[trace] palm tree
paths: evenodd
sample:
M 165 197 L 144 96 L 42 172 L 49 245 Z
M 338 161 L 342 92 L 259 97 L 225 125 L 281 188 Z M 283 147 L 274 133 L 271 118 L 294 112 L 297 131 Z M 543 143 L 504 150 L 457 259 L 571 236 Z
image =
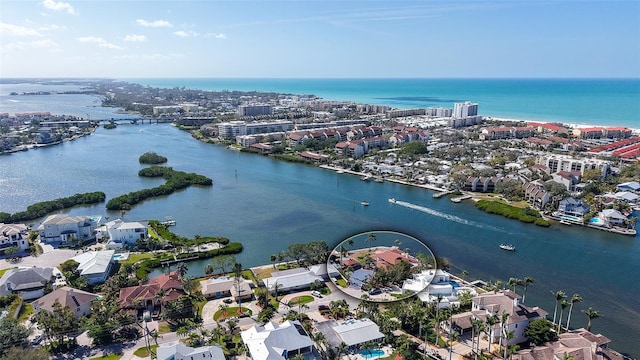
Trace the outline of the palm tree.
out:
M 506 360 L 507 358 L 508 351 L 509 347 L 509 342 L 514 336 L 514 330 L 506 330 L 506 327 L 504 331 L 505 340 L 504 347 L 504 351 L 503 360 Z
M 237 292 L 237 300 L 239 308 L 240 313 L 242 313 L 241 298 L 241 286 L 240 286 L 242 279 L 242 265 L 239 263 L 235 263 L 234 266 L 235 284 Z
M 188 269 L 187 265 L 183 262 L 179 262 L 176 266 L 176 271 L 181 279 L 187 274 L 188 270 Z
M 564 310 L 568 305 L 569 307 L 569 302 L 565 299 L 564 298 L 561 302 L 561 310 L 559 319 L 558 324 L 558 333 L 561 333 L 562 331 L 562 319 Z
M 365 240 L 365 242 L 369 244 L 369 251 L 371 251 L 371 244 L 376 241 L 376 235 L 372 232 L 370 232 Z
M 517 278 L 510 278 L 508 282 L 508 285 L 514 293 L 518 293 L 516 291 L 516 288 L 522 284 L 522 280 Z
M 570 301 L 570 308 L 568 316 L 566 328 L 568 332 L 569 328 L 571 317 L 573 307 L 576 302 L 582 302 L 583 300 L 581 296 L 579 294 L 575 293 L 572 297 Z
M 522 300 L 523 304 L 525 302 L 526 294 L 528 286 L 532 285 L 534 283 L 534 279 L 531 277 L 525 277 L 523 280 L 522 284 L 523 288 L 523 295 Z
M 588 318 L 587 331 L 590 331 L 591 329 L 592 323 L 592 319 L 598 318 L 603 316 L 599 313 L 600 312 L 591 308 L 593 307 L 589 307 L 587 310 L 583 310 L 583 311 Z
M 495 315 L 491 315 L 485 320 L 487 328 L 488 328 L 488 346 L 487 351 L 491 352 L 491 345 L 493 334 L 493 326 L 497 323 L 498 319 L 499 318 Z
M 560 290 L 555 293 L 555 300 L 556 298 L 554 313 L 553 320 L 552 324 L 556 325 L 556 318 L 558 305 L 560 301 L 566 298 L 566 294 L 562 291 Z

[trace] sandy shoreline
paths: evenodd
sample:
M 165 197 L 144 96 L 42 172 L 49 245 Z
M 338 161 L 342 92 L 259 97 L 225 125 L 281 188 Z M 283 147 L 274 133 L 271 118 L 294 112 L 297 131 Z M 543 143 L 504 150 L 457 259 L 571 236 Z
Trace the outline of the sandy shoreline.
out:
M 483 116 L 484 119 L 490 121 L 497 121 L 520 122 L 532 123 L 549 124 L 562 124 L 572 129 L 577 129 L 597 127 L 609 128 L 614 127 L 622 127 L 630 129 L 633 133 L 640 134 L 640 128 L 633 128 L 624 126 L 614 125 L 597 125 L 591 124 L 569 123 L 561 121 L 547 121 L 522 119 L 518 119 L 497 117 L 487 116 Z

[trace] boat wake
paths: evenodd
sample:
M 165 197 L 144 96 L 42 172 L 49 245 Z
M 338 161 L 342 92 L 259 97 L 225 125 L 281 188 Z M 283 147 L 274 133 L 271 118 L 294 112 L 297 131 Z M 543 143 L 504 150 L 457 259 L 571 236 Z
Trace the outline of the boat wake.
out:
M 507 232 L 500 228 L 493 226 L 473 221 L 468 220 L 454 215 L 443 213 L 442 212 L 425 207 L 407 202 L 393 199 L 390 199 L 389 202 L 395 204 L 412 209 L 416 210 L 435 216 L 466 225 L 478 227 L 500 232 Z

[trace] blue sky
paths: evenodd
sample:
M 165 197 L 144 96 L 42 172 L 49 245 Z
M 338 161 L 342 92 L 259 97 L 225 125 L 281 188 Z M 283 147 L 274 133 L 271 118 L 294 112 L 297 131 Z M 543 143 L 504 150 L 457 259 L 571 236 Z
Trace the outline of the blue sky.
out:
M 319 1 L 57 1 L 2 0 L 0 4 L 0 77 L 113 77 L 117 78 L 176 77 L 346 78 L 365 77 L 485 78 L 612 77 L 640 78 L 640 1 L 438 1 L 377 1 L 373 0 Z

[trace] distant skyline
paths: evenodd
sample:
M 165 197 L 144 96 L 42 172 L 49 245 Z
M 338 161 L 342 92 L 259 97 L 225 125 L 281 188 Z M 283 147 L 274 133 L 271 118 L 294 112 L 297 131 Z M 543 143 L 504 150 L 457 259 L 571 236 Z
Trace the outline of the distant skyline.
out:
M 394 1 L 293 1 L 59 1 L 53 0 L 33 1 L 3 0 L 0 5 L 0 78 L 24 77 L 201 78 L 640 78 L 640 1 Z

